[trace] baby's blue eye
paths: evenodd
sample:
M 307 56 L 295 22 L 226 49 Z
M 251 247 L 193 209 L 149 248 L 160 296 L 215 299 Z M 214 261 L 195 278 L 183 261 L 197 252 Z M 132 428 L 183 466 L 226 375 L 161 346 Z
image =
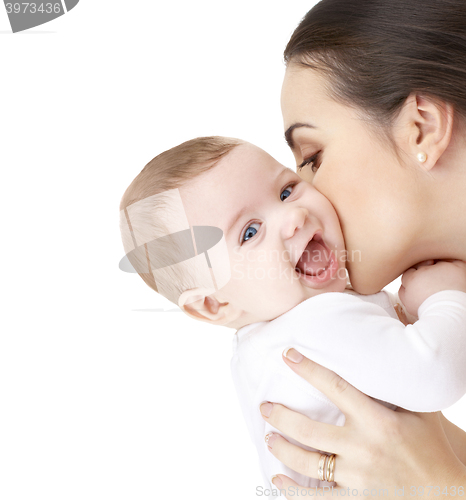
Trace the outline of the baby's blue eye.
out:
M 247 227 L 242 239 L 242 243 L 254 237 L 257 233 L 260 227 L 260 223 L 254 223 Z M 257 226 L 257 228 L 255 227 L 253 226 Z
M 292 186 L 289 186 L 283 190 L 280 195 L 280 197 L 281 201 L 283 201 L 290 196 L 293 188 Z

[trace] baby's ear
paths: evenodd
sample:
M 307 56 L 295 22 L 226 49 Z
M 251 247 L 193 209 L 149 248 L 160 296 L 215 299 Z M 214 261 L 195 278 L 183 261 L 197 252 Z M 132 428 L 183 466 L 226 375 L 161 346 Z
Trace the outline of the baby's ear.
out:
M 202 288 L 195 288 L 181 293 L 178 302 L 179 307 L 189 316 L 195 319 L 218 325 L 225 325 L 230 323 L 238 317 L 238 315 L 235 307 L 227 302 L 220 302 L 215 296 L 210 289 Z

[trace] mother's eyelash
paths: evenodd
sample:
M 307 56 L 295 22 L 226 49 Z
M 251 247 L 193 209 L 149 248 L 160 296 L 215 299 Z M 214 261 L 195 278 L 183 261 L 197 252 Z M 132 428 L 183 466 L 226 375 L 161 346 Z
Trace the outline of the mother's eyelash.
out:
M 320 155 L 321 151 L 318 151 L 318 152 L 311 156 L 303 160 L 301 164 L 297 166 L 297 170 L 299 171 L 301 170 L 306 166 L 312 163 L 312 167 L 311 168 L 312 172 L 316 172 L 318 169 L 320 165 Z

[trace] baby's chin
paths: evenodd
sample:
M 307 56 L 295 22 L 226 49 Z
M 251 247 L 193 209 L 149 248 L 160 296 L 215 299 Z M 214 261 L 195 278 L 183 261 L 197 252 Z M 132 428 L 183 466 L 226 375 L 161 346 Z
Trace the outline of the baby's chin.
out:
M 317 290 L 313 289 L 309 289 L 307 298 L 310 298 L 315 297 L 321 295 L 325 293 L 340 293 L 344 292 L 347 286 L 347 281 L 345 280 L 337 280 L 335 282 L 323 289 L 319 289 Z
M 267 319 L 268 320 L 273 320 L 289 311 L 300 304 L 305 301 L 326 293 L 343 293 L 347 285 L 346 272 L 344 279 L 335 279 L 324 288 L 317 289 L 306 286 L 302 286 L 302 293 L 299 299 L 295 300 L 291 305 L 289 301 L 286 307 L 283 307 L 283 301 L 276 307 L 274 316 Z
M 291 288 L 283 289 L 269 296 L 263 303 L 263 308 L 252 305 L 247 307 L 247 311 L 242 309 L 241 314 L 235 325 L 225 325 L 234 327 L 238 329 L 253 323 L 271 321 L 281 316 L 308 299 L 315 297 L 324 293 L 337 292 L 343 292 L 347 285 L 346 269 L 340 267 L 338 275 L 324 285 L 315 288 L 297 278 Z M 245 290 L 245 294 L 250 290 Z

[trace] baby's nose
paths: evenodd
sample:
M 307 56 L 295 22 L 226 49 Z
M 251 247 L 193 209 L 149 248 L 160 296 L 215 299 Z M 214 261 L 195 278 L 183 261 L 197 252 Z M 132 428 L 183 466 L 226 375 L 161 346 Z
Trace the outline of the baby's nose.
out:
M 287 210 L 283 218 L 281 230 L 283 239 L 288 239 L 294 236 L 295 232 L 299 229 L 303 227 L 309 214 L 308 210 L 304 208 L 300 207 L 294 207 Z

